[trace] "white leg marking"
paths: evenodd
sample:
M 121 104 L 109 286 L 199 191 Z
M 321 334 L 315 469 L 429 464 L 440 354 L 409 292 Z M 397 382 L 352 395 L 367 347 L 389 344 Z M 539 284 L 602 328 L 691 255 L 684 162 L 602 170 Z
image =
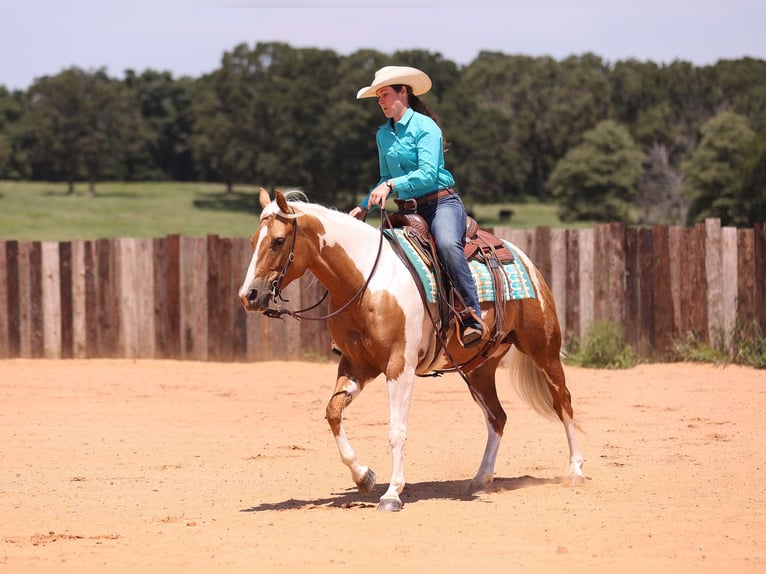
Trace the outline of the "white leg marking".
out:
M 586 480 L 582 470 L 584 461 L 579 449 L 577 442 L 575 426 L 571 418 L 565 412 L 563 415 L 563 421 L 569 447 L 570 455 L 570 462 L 568 484 L 572 486 L 577 486 L 584 485 Z
M 392 473 L 388 490 L 380 499 L 389 499 L 399 501 L 399 496 L 405 485 L 403 461 L 403 453 L 407 432 L 407 424 L 414 383 L 414 369 L 406 366 L 399 378 L 394 380 L 388 380 L 387 384 L 389 403 L 389 438 L 392 460 Z
M 493 482 L 496 460 L 500 445 L 501 437 L 495 430 L 485 412 L 485 416 L 487 427 L 487 433 L 488 433 L 486 446 L 480 466 L 469 487 L 471 490 L 480 489 L 487 486 Z
M 361 481 L 368 471 L 368 467 L 358 463 L 356 454 L 347 437 L 343 424 L 343 418 L 341 417 L 338 434 L 335 438 L 337 447 L 342 461 L 350 470 L 355 483 Z M 343 389 L 350 397 L 352 401 L 360 393 L 361 389 L 355 381 L 350 381 Z

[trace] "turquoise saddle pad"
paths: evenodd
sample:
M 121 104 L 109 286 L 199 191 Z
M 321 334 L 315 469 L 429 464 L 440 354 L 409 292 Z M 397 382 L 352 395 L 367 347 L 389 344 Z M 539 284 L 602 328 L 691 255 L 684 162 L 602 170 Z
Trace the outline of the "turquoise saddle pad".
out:
M 504 273 L 503 300 L 509 300 L 535 298 L 535 293 L 532 283 L 525 267 L 517 262 L 520 258 L 517 248 L 508 242 L 503 241 L 514 257 L 514 261 L 502 265 Z M 435 303 L 437 299 L 437 285 L 433 270 L 421 257 L 406 237 L 403 229 L 398 228 L 393 230 L 389 229 L 384 231 L 392 242 L 391 231 L 396 232 L 396 239 L 401 246 L 407 257 L 415 269 L 420 280 L 424 287 L 429 303 Z M 478 261 L 471 260 L 469 266 L 476 284 L 480 301 L 495 301 L 495 292 L 490 272 L 486 265 Z

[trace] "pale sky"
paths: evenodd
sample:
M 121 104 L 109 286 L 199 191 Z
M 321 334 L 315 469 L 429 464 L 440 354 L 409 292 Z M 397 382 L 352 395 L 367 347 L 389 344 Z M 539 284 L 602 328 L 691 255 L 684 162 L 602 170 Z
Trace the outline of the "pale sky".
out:
M 559 58 L 593 52 L 611 63 L 629 58 L 660 63 L 685 60 L 700 66 L 747 56 L 766 60 L 766 0 L 421 0 L 0 0 L 0 84 L 10 89 L 27 89 L 39 76 L 54 75 L 73 65 L 90 71 L 104 66 L 112 77 L 122 78 L 126 69 L 171 71 L 175 78 L 186 75 L 196 78 L 217 68 L 224 52 L 232 50 L 237 44 L 277 41 L 296 47 L 328 48 L 344 56 L 366 47 L 390 54 L 397 50 L 419 49 L 437 53 L 461 66 L 470 63 L 482 50 Z

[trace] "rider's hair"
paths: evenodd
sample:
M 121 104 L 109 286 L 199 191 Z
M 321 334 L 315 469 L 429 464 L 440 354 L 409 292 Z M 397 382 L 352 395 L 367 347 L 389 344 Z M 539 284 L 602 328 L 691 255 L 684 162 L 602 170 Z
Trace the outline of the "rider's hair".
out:
M 445 153 L 448 149 L 448 144 L 444 135 L 444 131 L 441 125 L 439 117 L 434 113 L 430 109 L 420 98 L 413 93 L 411 86 L 402 84 L 391 85 L 391 87 L 395 92 L 400 92 L 403 87 L 407 89 L 408 105 L 413 110 L 429 117 L 442 129 L 443 145 L 443 150 Z

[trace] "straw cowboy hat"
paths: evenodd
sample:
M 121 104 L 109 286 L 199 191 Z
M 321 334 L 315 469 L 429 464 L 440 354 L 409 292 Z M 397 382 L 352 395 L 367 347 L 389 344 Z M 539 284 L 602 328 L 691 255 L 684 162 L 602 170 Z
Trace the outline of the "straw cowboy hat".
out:
M 404 66 L 386 66 L 376 71 L 374 79 L 371 85 L 360 89 L 357 94 L 357 99 L 369 97 L 376 97 L 376 91 L 383 87 L 394 85 L 407 85 L 411 87 L 414 95 L 418 96 L 426 93 L 431 89 L 432 83 L 428 75 L 416 68 Z

